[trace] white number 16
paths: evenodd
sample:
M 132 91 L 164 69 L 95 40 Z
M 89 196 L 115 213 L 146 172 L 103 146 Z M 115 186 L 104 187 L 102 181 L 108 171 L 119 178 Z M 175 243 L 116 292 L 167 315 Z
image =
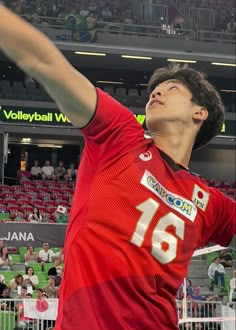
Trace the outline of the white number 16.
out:
M 160 218 L 153 231 L 152 236 L 152 248 L 151 253 L 157 260 L 163 264 L 166 264 L 174 260 L 177 254 L 177 250 L 178 240 L 176 236 L 183 241 L 184 237 L 185 222 L 175 214 L 171 212 Z M 136 207 L 142 213 L 139 219 L 134 233 L 131 239 L 132 243 L 140 247 L 142 246 L 148 228 L 152 221 L 154 216 L 159 208 L 160 204 L 151 198 L 149 198 L 144 202 L 140 204 Z M 174 226 L 176 237 L 172 234 L 167 232 L 166 229 L 170 226 Z M 162 248 L 164 243 L 166 244 L 166 248 Z

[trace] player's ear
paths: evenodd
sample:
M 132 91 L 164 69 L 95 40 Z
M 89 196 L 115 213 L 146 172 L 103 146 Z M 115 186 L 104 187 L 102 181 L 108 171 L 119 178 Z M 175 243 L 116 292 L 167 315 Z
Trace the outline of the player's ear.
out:
M 203 121 L 207 119 L 208 117 L 208 112 L 206 108 L 205 107 L 197 106 L 197 107 L 194 111 L 193 115 L 193 119 L 196 120 Z

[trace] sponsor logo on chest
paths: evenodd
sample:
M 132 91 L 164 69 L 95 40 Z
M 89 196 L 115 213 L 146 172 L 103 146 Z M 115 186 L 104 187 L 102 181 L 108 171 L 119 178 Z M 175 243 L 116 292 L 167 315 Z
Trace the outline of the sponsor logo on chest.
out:
M 168 190 L 162 185 L 158 182 L 158 181 L 149 171 L 145 170 L 145 172 L 142 178 L 140 183 L 155 194 L 157 196 L 167 205 L 190 220 L 190 221 L 194 222 L 195 219 L 197 214 L 197 208 L 192 201 L 186 199 Z

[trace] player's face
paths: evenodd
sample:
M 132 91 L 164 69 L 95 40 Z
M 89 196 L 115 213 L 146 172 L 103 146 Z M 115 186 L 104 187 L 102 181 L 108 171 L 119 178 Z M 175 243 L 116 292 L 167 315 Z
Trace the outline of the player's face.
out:
M 201 107 L 191 102 L 192 94 L 188 88 L 184 84 L 177 80 L 168 80 L 156 86 L 156 87 L 151 94 L 148 102 L 146 106 L 146 122 L 148 129 L 152 132 L 161 127 L 164 122 L 177 123 L 181 123 L 187 125 L 191 123 L 193 119 L 194 113 L 198 108 L 200 109 Z

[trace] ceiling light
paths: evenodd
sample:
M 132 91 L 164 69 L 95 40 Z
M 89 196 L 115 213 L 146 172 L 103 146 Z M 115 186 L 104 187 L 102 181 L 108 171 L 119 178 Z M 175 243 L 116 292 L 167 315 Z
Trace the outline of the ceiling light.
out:
M 236 93 L 236 90 L 232 90 L 228 89 L 230 90 L 225 89 L 221 89 L 220 91 L 230 93 Z
M 114 84 L 123 85 L 124 83 L 123 82 L 111 81 L 100 80 L 98 81 L 97 82 L 97 83 L 110 84 Z
M 177 62 L 192 63 L 196 63 L 198 62 L 194 60 L 182 59 L 170 59 L 172 58 L 166 60 L 169 62 Z
M 138 85 L 141 86 L 147 87 L 148 85 L 149 84 L 141 83 Z
M 236 67 L 236 64 L 230 63 L 225 63 L 215 62 L 210 63 L 213 65 L 221 66 L 225 66 Z
M 43 148 L 62 148 L 64 147 L 60 145 L 48 144 L 39 144 L 36 146 Z
M 121 55 L 122 58 L 132 59 L 147 60 L 151 60 L 152 58 L 153 57 L 140 56 L 126 55 Z
M 75 54 L 83 55 L 92 56 L 106 56 L 106 54 L 104 53 L 88 52 L 86 52 L 76 51 Z
M 22 144 L 28 144 L 32 142 L 32 139 L 30 138 L 22 138 L 21 141 Z

